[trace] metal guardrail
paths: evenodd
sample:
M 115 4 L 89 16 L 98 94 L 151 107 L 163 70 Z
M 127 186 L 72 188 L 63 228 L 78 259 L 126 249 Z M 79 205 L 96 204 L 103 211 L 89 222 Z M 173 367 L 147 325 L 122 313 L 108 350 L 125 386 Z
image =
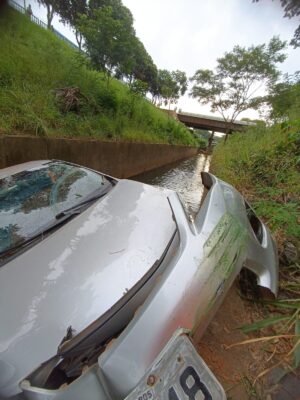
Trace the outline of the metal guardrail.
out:
M 35 16 L 33 14 L 29 15 L 24 7 L 19 4 L 13 0 L 8 0 L 8 4 L 13 8 L 23 14 L 27 14 L 31 21 L 43 28 L 46 29 L 48 28 L 46 23 Z M 54 28 L 52 27 L 51 31 L 58 37 L 62 40 L 66 42 L 68 44 L 73 48 L 79 50 L 79 47 L 67 38 Z

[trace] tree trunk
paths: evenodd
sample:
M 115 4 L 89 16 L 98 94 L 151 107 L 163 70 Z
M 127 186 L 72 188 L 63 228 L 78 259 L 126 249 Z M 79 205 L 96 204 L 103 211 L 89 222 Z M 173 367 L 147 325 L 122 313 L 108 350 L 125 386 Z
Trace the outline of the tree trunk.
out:
M 76 30 L 75 31 L 75 35 L 79 50 L 81 51 L 82 45 L 82 34 Z
M 47 5 L 47 25 L 48 29 L 51 29 L 52 27 L 52 23 L 54 12 L 54 10 L 52 6 L 48 4 Z
M 111 75 L 110 71 L 107 70 L 106 73 L 106 81 L 107 89 L 109 87 Z
M 213 130 L 211 134 L 211 135 L 208 140 L 208 148 L 210 149 L 212 145 L 213 140 L 215 132 Z
M 232 121 L 230 122 L 226 122 L 225 137 L 224 144 L 227 142 L 228 136 L 229 135 L 231 131 L 230 126 L 231 128 Z

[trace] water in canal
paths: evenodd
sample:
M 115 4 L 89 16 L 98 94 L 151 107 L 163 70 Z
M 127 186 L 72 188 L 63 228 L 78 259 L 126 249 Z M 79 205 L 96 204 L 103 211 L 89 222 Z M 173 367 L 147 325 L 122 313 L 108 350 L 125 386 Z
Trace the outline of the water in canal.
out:
M 198 155 L 183 161 L 168 165 L 139 175 L 133 178 L 134 180 L 174 190 L 178 193 L 188 213 L 194 216 L 200 208 L 200 202 L 204 188 L 201 181 L 201 171 L 209 171 L 210 157 L 203 154 L 198 154 Z

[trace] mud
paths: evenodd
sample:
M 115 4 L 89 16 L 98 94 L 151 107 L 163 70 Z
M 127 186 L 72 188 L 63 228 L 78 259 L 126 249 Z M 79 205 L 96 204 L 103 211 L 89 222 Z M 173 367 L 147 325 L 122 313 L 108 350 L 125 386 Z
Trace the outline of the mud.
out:
M 271 367 L 276 364 L 277 360 L 272 356 L 271 349 L 263 343 L 246 344 L 232 347 L 229 346 L 260 336 L 256 333 L 247 336 L 238 328 L 242 326 L 264 318 L 264 310 L 260 305 L 243 300 L 239 293 L 239 286 L 236 282 L 227 295 L 224 301 L 208 328 L 204 336 L 196 344 L 199 353 L 225 389 L 228 399 L 233 400 L 262 400 L 271 399 L 269 392 L 269 387 L 265 378 L 257 379 L 259 375 Z

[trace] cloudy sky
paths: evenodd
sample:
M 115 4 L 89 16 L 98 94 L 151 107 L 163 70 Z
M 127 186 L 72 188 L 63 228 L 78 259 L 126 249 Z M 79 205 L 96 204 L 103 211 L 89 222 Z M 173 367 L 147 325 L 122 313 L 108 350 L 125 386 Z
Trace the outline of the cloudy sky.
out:
M 290 20 L 283 17 L 283 11 L 278 0 L 261 0 L 255 4 L 250 0 L 123 0 L 124 4 L 130 9 L 134 17 L 137 36 L 141 39 L 158 68 L 172 70 L 179 69 L 185 71 L 190 78 L 198 68 L 214 68 L 217 58 L 221 56 L 227 51 L 231 51 L 234 45 L 248 46 L 268 42 L 273 35 L 278 35 L 285 40 L 290 40 L 299 22 L 295 19 Z M 290 47 L 287 52 L 289 58 L 279 67 L 284 72 L 293 73 L 300 69 L 300 48 L 296 50 Z M 186 96 L 179 101 L 178 106 L 185 111 L 206 113 L 210 111 L 208 106 L 200 106 L 198 102 Z M 34 0 L 30 0 L 34 13 L 46 21 L 46 12 L 36 4 Z M 68 37 L 75 40 L 69 29 L 61 25 L 56 17 L 54 21 L 54 26 Z M 256 117 L 255 111 L 247 111 L 241 116 Z M 18 0 L 22 5 L 24 0 Z

